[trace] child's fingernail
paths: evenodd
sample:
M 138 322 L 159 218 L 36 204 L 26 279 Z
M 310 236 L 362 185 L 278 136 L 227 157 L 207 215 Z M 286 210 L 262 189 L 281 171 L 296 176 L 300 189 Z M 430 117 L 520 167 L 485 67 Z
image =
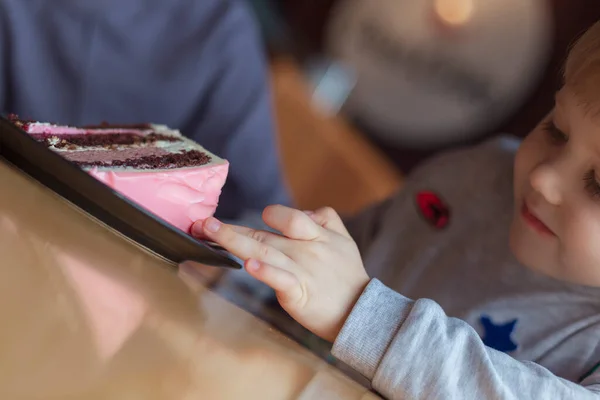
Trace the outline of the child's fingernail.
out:
M 258 270 L 260 266 L 260 264 L 257 260 L 249 259 L 246 264 L 246 268 L 249 270 L 254 271 Z
M 218 232 L 221 226 L 221 222 L 219 221 L 215 218 L 212 217 L 207 219 L 204 226 L 207 231 L 214 233 Z
M 306 215 L 311 216 L 315 214 L 314 211 L 306 210 L 304 211 L 303 211 Z

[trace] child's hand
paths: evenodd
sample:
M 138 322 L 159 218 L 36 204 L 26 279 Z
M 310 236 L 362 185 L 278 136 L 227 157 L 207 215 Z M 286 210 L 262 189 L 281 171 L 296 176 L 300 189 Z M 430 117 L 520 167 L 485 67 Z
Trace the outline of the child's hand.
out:
M 195 224 L 192 231 L 197 235 L 204 235 L 222 246 L 236 256 L 244 260 L 248 273 L 274 289 L 281 305 L 294 319 L 317 335 L 329 341 L 334 341 L 349 313 L 369 281 L 357 247 L 336 212 L 329 208 L 324 208 L 313 213 L 300 211 L 282 206 L 271 206 L 264 209 L 263 218 L 266 224 L 284 235 L 224 224 L 213 218 Z

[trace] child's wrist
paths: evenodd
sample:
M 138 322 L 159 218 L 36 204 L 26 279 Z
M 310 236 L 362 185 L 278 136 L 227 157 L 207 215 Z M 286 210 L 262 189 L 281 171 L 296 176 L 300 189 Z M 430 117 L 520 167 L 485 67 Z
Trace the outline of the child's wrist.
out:
M 345 324 L 347 320 L 350 316 L 356 304 L 362 295 L 365 289 L 368 285 L 370 281 L 370 277 L 366 276 L 357 285 L 355 290 L 351 291 L 352 293 L 341 309 L 340 316 L 337 320 L 337 322 L 327 337 L 322 338 L 332 343 L 336 340 Z

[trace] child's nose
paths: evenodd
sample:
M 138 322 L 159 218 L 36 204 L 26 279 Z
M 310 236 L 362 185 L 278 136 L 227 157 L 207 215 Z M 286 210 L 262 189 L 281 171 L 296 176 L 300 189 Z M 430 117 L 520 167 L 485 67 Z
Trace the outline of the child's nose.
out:
M 531 172 L 529 177 L 532 188 L 544 197 L 545 200 L 549 203 L 556 206 L 560 205 L 562 201 L 561 186 L 561 181 L 559 173 L 553 165 L 544 163 L 539 165 Z

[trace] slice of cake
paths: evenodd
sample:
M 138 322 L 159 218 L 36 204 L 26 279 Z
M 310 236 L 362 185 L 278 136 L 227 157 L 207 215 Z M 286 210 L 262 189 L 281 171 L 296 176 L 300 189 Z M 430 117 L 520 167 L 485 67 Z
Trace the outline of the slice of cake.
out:
M 104 125 L 81 127 L 61 126 L 47 123 L 23 121 L 14 116 L 8 117 L 14 124 L 51 149 L 82 168 L 96 178 L 187 233 L 194 221 L 214 215 L 220 195 L 228 173 L 229 163 L 211 153 L 179 132 L 162 125 L 147 124 L 135 125 Z

